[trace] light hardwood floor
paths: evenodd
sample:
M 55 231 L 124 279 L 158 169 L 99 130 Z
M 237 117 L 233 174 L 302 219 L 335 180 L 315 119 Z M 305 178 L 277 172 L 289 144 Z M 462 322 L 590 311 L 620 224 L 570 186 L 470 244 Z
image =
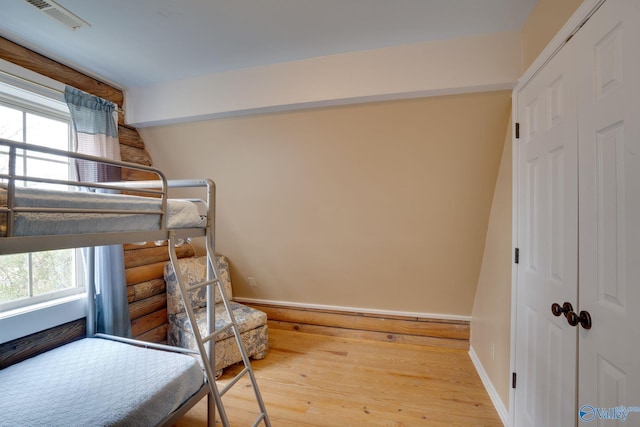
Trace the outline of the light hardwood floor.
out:
M 474 368 L 466 350 L 442 348 L 337 337 L 276 329 L 269 329 L 269 351 L 266 359 L 251 362 L 273 426 L 297 426 L 502 426 L 500 420 Z M 232 426 L 251 426 L 258 412 L 250 382 L 243 379 L 222 398 Z M 176 423 L 178 427 L 206 426 L 206 398 Z M 237 365 L 226 369 L 219 381 L 222 385 L 240 369 Z

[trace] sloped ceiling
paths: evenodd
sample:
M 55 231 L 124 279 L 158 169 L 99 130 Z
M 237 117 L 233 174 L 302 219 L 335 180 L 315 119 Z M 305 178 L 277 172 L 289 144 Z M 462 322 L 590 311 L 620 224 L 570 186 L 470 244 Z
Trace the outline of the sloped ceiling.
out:
M 91 26 L 74 31 L 65 27 L 24 0 L 2 1 L 0 20 L 0 36 L 4 37 L 122 89 L 141 87 L 228 71 L 344 53 L 515 30 L 521 28 L 537 0 L 163 0 L 56 0 L 58 4 L 85 20 Z

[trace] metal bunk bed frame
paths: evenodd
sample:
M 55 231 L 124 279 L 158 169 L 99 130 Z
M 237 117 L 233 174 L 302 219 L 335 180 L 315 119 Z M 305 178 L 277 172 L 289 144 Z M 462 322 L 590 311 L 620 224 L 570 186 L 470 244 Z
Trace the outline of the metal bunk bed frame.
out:
M 181 180 L 168 180 L 160 170 L 154 167 L 107 159 L 29 144 L 15 142 L 0 138 L 0 157 L 9 155 L 8 173 L 0 173 L 0 184 L 6 182 L 7 194 L 7 207 L 0 206 L 0 214 L 6 214 L 6 237 L 0 237 L 0 255 L 60 249 L 97 246 L 147 241 L 168 241 L 169 255 L 198 348 L 194 350 L 97 333 L 95 323 L 95 289 L 92 280 L 87 283 L 87 303 L 86 336 L 113 340 L 146 348 L 199 355 L 206 374 L 205 382 L 199 390 L 163 419 L 158 425 L 171 426 L 206 395 L 208 399 L 208 425 L 215 426 L 215 412 L 217 408 L 223 426 L 230 426 L 221 397 L 245 375 L 249 377 L 259 409 L 259 415 L 252 426 L 263 424 L 270 427 L 271 423 L 246 351 L 240 337 L 240 332 L 222 285 L 214 259 L 215 249 L 215 183 L 209 179 Z M 84 188 L 94 191 L 98 189 L 122 192 L 132 192 L 161 198 L 161 209 L 140 211 L 107 209 L 95 209 L 37 208 L 16 206 L 15 199 L 16 182 L 27 182 Z M 14 215 L 25 212 L 51 213 L 126 214 L 156 215 L 160 217 L 159 228 L 155 230 L 37 236 L 13 236 Z M 125 181 L 114 183 L 94 183 L 31 177 L 16 174 L 16 159 L 20 156 L 27 156 L 27 151 L 69 159 L 94 162 L 101 164 L 156 174 L 158 181 Z M 167 200 L 169 188 L 205 188 L 205 199 L 187 199 L 192 202 L 202 204 L 206 209 L 206 225 L 202 228 L 168 229 Z M 245 368 L 220 391 L 215 380 L 215 337 L 229 329 L 233 331 Z M 196 237 L 205 237 L 208 264 L 206 281 L 190 286 L 178 266 L 178 257 L 175 249 L 179 242 Z M 206 287 L 207 301 L 207 329 L 205 337 L 201 334 L 190 302 L 189 293 Z M 215 289 L 217 285 L 231 323 L 220 330 L 215 330 Z

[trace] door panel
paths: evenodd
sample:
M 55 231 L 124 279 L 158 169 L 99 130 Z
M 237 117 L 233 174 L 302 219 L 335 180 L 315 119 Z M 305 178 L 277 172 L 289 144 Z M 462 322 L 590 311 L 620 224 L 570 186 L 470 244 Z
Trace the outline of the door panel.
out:
M 640 75 L 640 3 L 636 0 L 608 0 L 574 37 L 580 60 L 577 64 L 582 71 L 579 83 L 579 198 L 580 202 L 579 309 L 590 311 L 593 327 L 589 331 L 579 327 L 579 373 L 578 408 L 586 404 L 584 423 L 592 417 L 595 425 L 617 425 L 613 421 L 591 416 L 589 407 L 602 408 L 640 406 L 640 255 L 640 86 L 638 82 Z M 626 425 L 640 425 L 640 413 L 630 413 Z
M 562 426 L 575 425 L 576 329 L 568 325 L 564 316 L 556 317 L 551 314 L 551 304 L 577 301 L 577 133 L 576 126 L 575 80 L 568 72 L 571 58 L 561 50 L 551 61 L 518 95 L 518 116 L 520 120 L 518 211 L 521 217 L 518 227 L 518 239 L 521 243 L 516 294 L 517 307 L 516 332 L 516 371 L 518 375 L 518 385 L 515 395 L 516 426 Z

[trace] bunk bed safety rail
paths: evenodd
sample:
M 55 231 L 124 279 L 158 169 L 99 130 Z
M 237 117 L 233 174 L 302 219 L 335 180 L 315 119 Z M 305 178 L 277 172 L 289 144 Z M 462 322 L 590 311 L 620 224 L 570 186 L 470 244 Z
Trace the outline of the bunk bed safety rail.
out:
M 205 199 L 199 198 L 186 198 L 181 200 L 203 205 L 207 211 L 207 222 L 205 228 L 213 227 L 214 222 L 216 193 L 215 195 L 216 188 L 215 183 L 212 179 L 169 179 L 165 184 L 161 181 L 131 181 L 119 183 L 128 189 L 147 188 L 145 189 L 162 188 L 164 184 L 168 189 L 189 188 L 187 189 L 201 188 L 206 188 Z
M 167 205 L 167 179 L 161 171 L 154 167 L 92 156 L 30 144 L 12 141 L 0 138 L 0 203 L 0 216 L 4 216 L 0 225 L 0 236 L 7 237 L 15 236 L 16 217 L 20 214 L 34 213 L 45 214 L 73 213 L 91 215 L 121 215 L 125 214 L 148 215 L 159 219 L 157 228 L 164 230 L 168 226 Z M 142 172 L 154 174 L 158 180 L 145 182 L 154 182 L 154 186 L 135 185 L 125 181 L 113 183 L 102 183 L 82 182 L 78 180 L 65 180 L 48 178 L 45 174 L 29 176 L 20 173 L 21 168 L 19 161 L 26 159 L 46 159 L 68 162 L 83 161 L 119 168 L 123 171 Z M 154 200 L 154 204 L 140 209 L 135 208 L 117 209 L 106 207 L 70 207 L 68 202 L 62 207 L 51 207 L 51 200 L 42 200 L 47 193 L 34 194 L 35 189 L 52 192 L 50 198 L 61 200 L 63 193 L 71 195 L 91 191 L 95 194 L 131 192 L 134 188 L 139 196 Z M 26 199 L 30 197 L 39 199 L 33 202 L 29 201 L 24 205 L 17 203 L 17 199 Z M 56 193 L 52 188 L 64 190 Z

